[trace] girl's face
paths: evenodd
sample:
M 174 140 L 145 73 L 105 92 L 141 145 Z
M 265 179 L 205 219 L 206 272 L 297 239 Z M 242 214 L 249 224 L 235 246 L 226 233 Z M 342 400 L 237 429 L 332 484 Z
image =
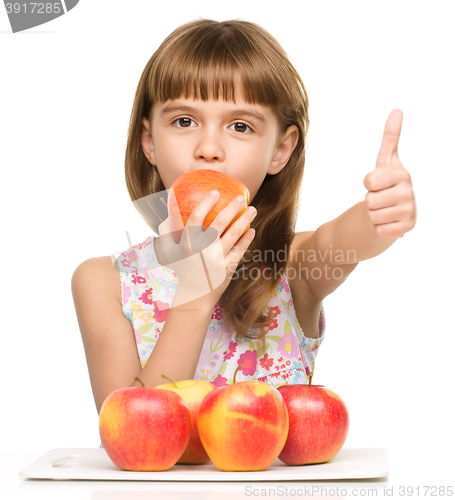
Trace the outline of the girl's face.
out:
M 248 188 L 253 201 L 267 173 L 275 175 L 285 166 L 298 142 L 298 127 L 292 124 L 284 134 L 280 135 L 277 116 L 270 107 L 245 102 L 242 98 L 236 98 L 236 102 L 220 100 L 180 99 L 155 104 L 152 111 L 151 124 L 144 118 L 141 140 L 144 152 L 151 164 L 156 165 L 165 188 L 169 189 L 177 177 L 186 172 L 198 169 L 213 169 L 227 174 L 244 183 Z

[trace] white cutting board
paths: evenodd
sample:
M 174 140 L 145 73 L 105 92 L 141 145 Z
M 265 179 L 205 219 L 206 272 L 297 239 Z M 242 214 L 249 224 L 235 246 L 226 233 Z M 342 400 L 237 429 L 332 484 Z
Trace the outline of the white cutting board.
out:
M 263 471 L 247 472 L 232 472 L 220 471 L 210 462 L 203 465 L 183 465 L 177 464 L 166 471 L 158 472 L 141 472 L 125 471 L 114 465 L 103 448 L 59 448 L 50 450 L 25 468 L 19 471 L 20 476 L 26 478 L 32 478 L 62 480 L 98 480 L 193 481 L 296 481 L 319 480 L 356 479 L 384 477 L 388 475 L 388 459 L 387 450 L 378 448 L 360 449 L 342 449 L 335 458 L 325 464 L 295 466 L 290 466 L 285 464 L 278 459 L 267 469 Z

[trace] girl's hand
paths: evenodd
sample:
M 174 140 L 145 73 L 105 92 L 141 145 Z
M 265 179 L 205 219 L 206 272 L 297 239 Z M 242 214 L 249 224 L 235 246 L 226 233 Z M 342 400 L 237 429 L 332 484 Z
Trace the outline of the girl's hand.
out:
M 373 224 L 379 237 L 394 238 L 401 237 L 416 225 L 416 203 L 410 174 L 404 167 L 399 159 L 397 149 L 400 136 L 403 114 L 400 110 L 396 109 L 391 112 L 387 120 L 379 153 L 377 158 L 375 170 L 365 176 L 364 185 L 368 191 L 365 198 L 369 219 Z
M 248 209 L 236 220 L 225 234 L 222 233 L 244 206 L 244 202 L 240 202 L 234 199 L 218 214 L 209 227 L 202 227 L 204 220 L 219 200 L 219 196 L 215 197 L 209 193 L 202 200 L 195 208 L 189 217 L 178 243 L 174 240 L 172 227 L 169 216 L 159 227 L 159 249 L 161 253 L 158 262 L 176 272 L 179 282 L 178 293 L 180 298 L 184 297 L 183 302 L 189 302 L 196 299 L 214 306 L 229 284 L 233 274 L 252 240 L 254 235 L 251 229 L 246 233 L 242 234 L 257 214 Z

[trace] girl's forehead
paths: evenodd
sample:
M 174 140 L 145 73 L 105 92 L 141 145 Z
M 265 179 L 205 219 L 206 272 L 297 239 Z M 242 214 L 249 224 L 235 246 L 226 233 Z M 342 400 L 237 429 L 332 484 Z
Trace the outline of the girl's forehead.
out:
M 163 88 L 162 84 L 151 92 L 152 101 L 158 102 L 179 101 L 190 101 L 199 102 L 216 101 L 222 103 L 229 103 L 234 105 L 247 103 L 251 105 L 261 104 L 257 98 L 258 95 L 254 88 L 245 84 L 244 79 L 238 71 L 234 71 L 227 75 L 218 74 L 214 68 L 207 68 L 203 75 L 198 74 L 194 75 L 191 71 L 186 75 L 175 75 L 172 81 L 168 85 Z
M 265 106 L 265 105 L 244 100 L 243 97 L 237 96 L 233 99 L 224 99 L 221 97 L 218 98 L 210 97 L 207 99 L 203 99 L 199 97 L 187 97 L 183 94 L 176 98 L 169 99 L 161 104 L 166 105 L 170 103 L 176 103 L 181 102 L 199 104 L 203 105 L 206 104 L 218 104 L 224 106 L 236 106 L 240 105 L 261 106 Z
M 212 81 L 205 82 L 205 86 L 210 89 L 207 96 L 202 99 L 201 94 L 201 89 L 197 85 L 193 85 L 193 93 L 191 95 L 188 87 L 182 89 L 180 96 L 169 99 L 174 101 L 181 100 L 192 100 L 200 102 L 213 101 L 229 102 L 235 104 L 238 102 L 246 102 L 245 97 L 246 94 L 244 85 L 240 77 L 236 76 L 234 79 L 234 83 L 231 88 L 232 92 L 229 97 L 223 92 L 223 88 L 229 86 L 228 82 L 218 82 L 218 93 L 217 95 L 216 87 Z
M 211 106 L 215 105 L 218 107 L 247 107 L 267 109 L 272 109 L 272 107 L 264 103 L 250 101 L 245 99 L 243 92 L 239 92 L 231 99 L 224 98 L 221 95 L 217 97 L 211 96 L 206 99 L 201 99 L 203 98 L 194 96 L 188 97 L 183 93 L 178 97 L 169 99 L 165 101 L 161 101 L 157 103 L 164 107 L 184 103 L 188 105 Z

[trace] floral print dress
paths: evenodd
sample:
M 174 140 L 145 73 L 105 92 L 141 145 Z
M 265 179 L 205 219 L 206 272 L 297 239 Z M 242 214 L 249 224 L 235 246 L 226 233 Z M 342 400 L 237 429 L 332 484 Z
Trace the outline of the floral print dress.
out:
M 209 381 L 220 387 L 233 383 L 234 371 L 242 365 L 236 375 L 236 382 L 245 381 L 264 381 L 275 387 L 287 384 L 308 384 L 310 374 L 313 370 L 318 349 L 324 337 L 325 329 L 325 319 L 323 306 L 320 313 L 318 339 L 306 338 L 297 319 L 290 288 L 284 273 L 282 280 L 266 307 L 265 314 L 270 310 L 274 317 L 264 338 L 257 340 L 246 339 L 242 342 L 237 342 L 235 333 L 227 329 L 223 321 L 223 311 L 218 301 L 214 308 L 195 374 L 193 379 Z M 124 251 L 115 252 L 111 257 L 114 264 L 119 271 L 122 294 L 122 305 L 124 314 L 133 326 L 140 363 L 144 367 L 162 331 L 169 309 L 178 286 L 178 279 L 174 271 L 159 264 L 154 247 L 155 236 L 150 236 L 144 242 L 135 245 Z

